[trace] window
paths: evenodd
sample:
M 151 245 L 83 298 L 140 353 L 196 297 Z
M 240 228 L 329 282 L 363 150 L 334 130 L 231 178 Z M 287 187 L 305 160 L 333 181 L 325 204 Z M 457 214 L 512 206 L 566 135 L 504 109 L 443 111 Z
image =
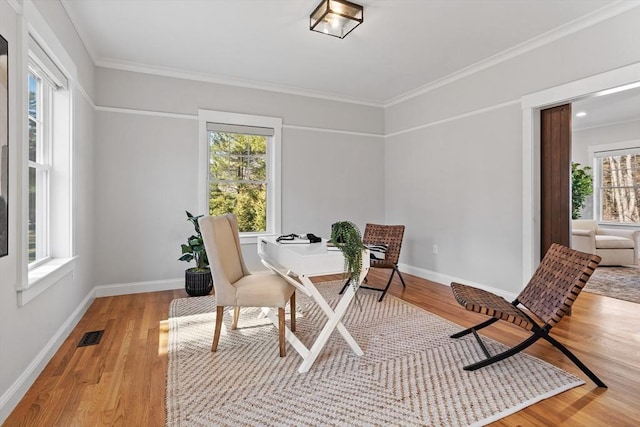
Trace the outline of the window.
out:
M 45 74 L 32 63 L 30 63 L 28 75 L 28 133 L 29 137 L 28 160 L 28 193 L 28 261 L 31 266 L 47 260 L 49 256 L 49 207 L 50 189 L 49 182 L 51 166 L 51 104 L 52 94 L 55 88 L 41 76 Z
M 599 218 L 601 222 L 640 225 L 640 148 L 625 149 L 597 152 L 595 154 L 596 180 L 596 198 L 598 202 Z
M 71 122 L 72 118 L 72 98 L 66 75 L 53 59 L 36 39 L 30 33 L 27 42 L 27 60 L 24 77 L 26 84 L 24 113 L 26 117 L 26 138 L 24 152 L 25 179 L 23 189 L 28 204 L 23 225 L 24 240 L 27 245 L 23 253 L 24 275 L 18 286 L 18 304 L 25 305 L 74 269 L 73 247 L 72 154 Z M 64 51 L 57 49 L 57 57 L 70 73 L 75 76 L 75 67 Z
M 237 216 L 239 229 L 243 243 L 255 242 L 255 236 L 265 234 L 278 234 L 280 227 L 279 190 L 279 164 L 281 119 L 266 117 L 208 111 L 201 110 L 199 115 L 204 136 L 204 146 L 201 153 L 206 153 L 203 163 L 207 166 L 203 179 L 206 183 L 206 200 L 203 212 L 210 215 L 233 213 Z

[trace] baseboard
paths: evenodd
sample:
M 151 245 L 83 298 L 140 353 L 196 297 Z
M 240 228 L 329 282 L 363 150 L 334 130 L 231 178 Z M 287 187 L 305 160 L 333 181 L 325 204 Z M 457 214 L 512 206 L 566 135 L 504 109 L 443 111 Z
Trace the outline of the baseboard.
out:
M 13 410 L 21 400 L 72 331 L 79 322 L 94 300 L 95 298 L 95 291 L 91 290 L 79 305 L 61 326 L 44 347 L 7 391 L 0 398 L 0 425 L 5 421 Z
M 90 291 L 83 300 L 57 331 L 20 376 L 0 398 L 0 425 L 4 422 L 23 397 L 75 327 L 84 315 L 95 298 L 147 292 L 180 289 L 184 289 L 184 279 L 174 279 L 127 283 L 99 286 Z
M 96 297 L 102 297 L 122 295 L 149 292 L 162 291 L 180 289 L 184 289 L 184 278 L 178 279 L 171 279 L 152 281 L 136 282 L 115 284 L 98 286 L 95 287 Z
M 484 284 L 475 282 L 465 279 L 455 277 L 425 269 L 404 264 L 397 264 L 400 271 L 428 280 L 449 286 L 451 282 L 455 282 L 465 284 L 479 288 L 503 297 L 509 301 L 513 301 L 517 296 L 517 294 L 488 286 Z

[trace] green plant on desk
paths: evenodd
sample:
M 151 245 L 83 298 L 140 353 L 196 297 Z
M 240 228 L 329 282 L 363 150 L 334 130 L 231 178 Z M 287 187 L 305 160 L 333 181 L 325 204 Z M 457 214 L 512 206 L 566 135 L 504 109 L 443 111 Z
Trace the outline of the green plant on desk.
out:
M 360 275 L 362 267 L 362 262 L 363 250 L 366 248 L 362 241 L 361 233 L 355 224 L 349 221 L 340 221 L 333 224 L 331 228 L 331 240 L 332 244 L 342 251 L 345 259 L 345 275 L 350 281 L 356 291 L 360 281 Z

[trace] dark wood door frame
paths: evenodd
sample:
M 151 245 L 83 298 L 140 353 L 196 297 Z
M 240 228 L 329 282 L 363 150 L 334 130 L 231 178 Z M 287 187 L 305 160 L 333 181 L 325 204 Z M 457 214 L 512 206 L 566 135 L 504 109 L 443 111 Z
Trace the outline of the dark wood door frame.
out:
M 541 204 L 540 245 L 540 260 L 553 242 L 570 247 L 570 211 L 571 187 L 570 181 L 571 157 L 571 104 L 565 104 L 540 111 L 540 200 Z

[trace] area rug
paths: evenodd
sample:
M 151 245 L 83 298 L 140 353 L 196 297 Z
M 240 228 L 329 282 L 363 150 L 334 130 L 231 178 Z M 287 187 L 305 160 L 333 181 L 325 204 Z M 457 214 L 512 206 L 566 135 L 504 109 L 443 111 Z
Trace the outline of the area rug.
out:
M 472 335 L 455 340 L 448 337 L 462 327 L 388 295 L 381 303 L 376 302 L 380 293 L 360 289 L 357 294 L 360 304 L 353 302 L 342 321 L 364 351 L 364 356 L 356 356 L 338 333 L 334 332 L 319 358 L 306 374 L 297 373 L 302 359 L 289 344 L 285 358 L 279 358 L 277 331 L 257 309 L 242 309 L 237 331 L 230 330 L 231 314 L 226 312 L 217 354 L 210 351 L 215 319 L 215 296 L 197 297 L 173 300 L 170 306 L 166 408 L 168 426 L 454 426 L 483 425 L 506 416 L 537 402 L 584 383 L 581 379 L 538 359 L 523 353 L 491 366 L 472 372 L 463 371 L 462 366 L 484 358 Z M 326 318 L 314 303 L 299 293 L 297 335 L 309 347 Z M 325 282 L 317 287 L 333 307 L 338 301 L 341 282 Z M 503 345 L 487 339 L 489 350 L 494 353 L 504 350 Z
M 585 286 L 584 291 L 590 292 L 614 298 L 633 302 L 640 303 L 640 267 L 636 266 L 598 266 Z

